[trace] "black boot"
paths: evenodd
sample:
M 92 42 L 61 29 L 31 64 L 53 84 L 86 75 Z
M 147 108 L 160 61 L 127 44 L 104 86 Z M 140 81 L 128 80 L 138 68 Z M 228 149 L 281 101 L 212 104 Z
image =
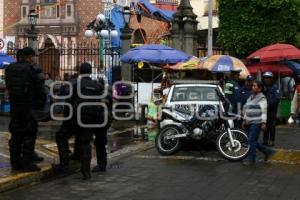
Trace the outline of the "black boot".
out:
M 68 175 L 72 173 L 72 171 L 70 170 L 68 165 L 58 164 L 54 164 L 53 163 L 52 168 L 54 172 L 55 173 L 61 175 Z
M 31 164 L 27 165 L 24 165 L 22 169 L 22 171 L 27 172 L 36 172 L 41 170 L 41 168 L 40 168 L 35 164 Z
M 33 156 L 32 160 L 33 158 L 33 162 L 40 163 L 38 162 L 43 162 L 44 160 L 44 158 L 39 156 L 36 152 L 34 152 Z

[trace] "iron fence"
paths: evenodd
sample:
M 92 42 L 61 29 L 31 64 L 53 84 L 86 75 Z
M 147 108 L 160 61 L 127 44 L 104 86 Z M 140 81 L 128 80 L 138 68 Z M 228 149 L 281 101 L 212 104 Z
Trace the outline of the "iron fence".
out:
M 45 44 L 44 48 L 38 49 L 37 57 L 36 61 L 41 67 L 44 73 L 50 73 L 52 80 L 61 80 L 65 74 L 72 75 L 77 73 L 77 66 L 84 62 L 89 62 L 92 66 L 92 74 L 103 74 L 110 75 L 106 72 L 115 72 L 114 68 L 120 66 L 120 48 L 105 48 L 101 49 L 98 43 L 90 42 L 92 43 L 84 43 L 65 45 L 67 46 L 56 47 L 52 44 Z M 16 47 L 11 47 L 7 49 L 7 53 L 12 56 L 16 58 L 17 52 L 20 49 L 25 47 L 26 45 L 23 46 L 19 45 Z

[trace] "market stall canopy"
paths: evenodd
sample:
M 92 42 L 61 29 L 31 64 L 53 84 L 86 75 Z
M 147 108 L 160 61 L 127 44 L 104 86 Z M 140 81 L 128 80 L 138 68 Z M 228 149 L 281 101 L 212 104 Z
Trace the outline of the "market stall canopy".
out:
M 145 45 L 131 49 L 127 52 L 121 56 L 121 61 L 125 63 L 133 63 L 144 62 L 154 64 L 166 64 L 182 62 L 189 60 L 192 56 L 181 51 L 167 46 L 156 44 L 147 44 L 149 45 Z
M 242 61 L 234 57 L 226 55 L 214 55 L 204 60 L 201 64 L 201 69 L 206 69 L 213 72 L 218 73 L 218 72 L 223 73 L 229 73 L 233 70 L 241 70 L 240 74 L 240 78 L 244 79 L 249 75 L 249 71 L 248 70 Z
M 289 60 L 300 59 L 300 50 L 294 46 L 289 44 L 282 44 L 278 43 L 260 49 L 256 51 L 247 57 L 247 60 L 254 59 L 259 59 L 261 63 L 262 62 L 272 62 L 285 60 Z
M 292 69 L 289 68 L 288 65 L 283 64 L 274 62 L 276 63 L 255 63 L 248 65 L 247 64 L 248 71 L 249 69 L 250 74 L 254 75 L 260 73 L 268 72 L 272 72 L 274 74 L 279 74 L 285 76 L 291 76 L 293 73 Z
M 190 70 L 195 70 L 200 69 L 200 67 L 201 59 L 200 59 L 197 57 L 193 56 L 192 58 L 185 62 L 180 62 L 176 64 L 172 65 L 166 64 L 168 65 L 164 66 L 164 69 L 168 69 L 177 71 Z
M 7 65 L 11 63 L 15 62 L 14 58 L 13 58 L 10 56 L 4 53 L 1 53 L 0 51 L 0 69 L 4 69 L 5 65 Z

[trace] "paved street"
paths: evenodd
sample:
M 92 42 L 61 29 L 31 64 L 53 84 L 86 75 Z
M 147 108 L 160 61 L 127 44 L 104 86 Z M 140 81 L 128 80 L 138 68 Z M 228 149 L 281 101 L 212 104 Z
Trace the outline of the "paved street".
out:
M 0 200 L 30 200 L 34 199 L 49 200 L 61 200 L 65 199 L 80 200 L 105 199 L 155 199 L 159 200 L 166 199 L 222 199 L 235 200 L 233 199 L 266 200 L 280 199 L 295 200 L 300 199 L 300 183 L 299 156 L 298 150 L 300 136 L 298 127 L 278 127 L 277 148 L 292 149 L 297 158 L 298 164 L 286 162 L 283 164 L 276 162 L 276 158 L 267 163 L 262 163 L 262 155 L 258 153 L 258 162 L 256 166 L 252 168 L 243 166 L 240 162 L 229 162 L 221 158 L 216 151 L 212 150 L 191 151 L 182 151 L 173 156 L 165 157 L 159 155 L 153 147 L 147 150 L 141 151 L 119 159 L 111 161 L 107 173 L 93 174 L 92 180 L 88 181 L 82 181 L 79 173 L 66 177 L 54 177 L 39 184 L 27 186 L 16 190 L 0 194 Z M 284 161 L 285 156 L 279 155 L 280 159 Z
M 253 168 L 246 167 L 238 163 L 223 161 L 204 161 L 193 159 L 193 157 L 181 159 L 177 157 L 163 158 L 157 157 L 157 153 L 152 149 L 120 160 L 112 164 L 107 173 L 103 174 L 93 174 L 92 180 L 87 182 L 80 179 L 80 174 L 76 174 L 69 177 L 57 179 L 53 179 L 38 185 L 32 186 L 1 195 L 1 200 L 30 200 L 34 199 L 47 200 L 57 200 L 70 199 L 74 200 L 109 199 L 156 199 L 160 200 L 165 199 L 193 199 L 197 200 L 204 199 L 226 199 L 230 200 L 239 199 L 247 199 L 251 200 L 258 199 L 284 199 L 295 200 L 300 198 L 300 171 L 298 165 L 276 165 L 260 163 Z

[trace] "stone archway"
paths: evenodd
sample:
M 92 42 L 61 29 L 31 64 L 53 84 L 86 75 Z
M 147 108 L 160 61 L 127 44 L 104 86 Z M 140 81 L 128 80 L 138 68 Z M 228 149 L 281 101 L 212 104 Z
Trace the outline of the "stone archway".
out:
M 39 49 L 39 54 L 40 52 L 39 59 L 39 64 L 40 64 L 42 68 L 44 73 L 50 73 L 53 80 L 55 79 L 55 77 L 60 75 L 60 52 L 59 50 L 55 48 L 55 45 L 50 38 L 46 38 L 43 45 L 43 48 Z
M 135 44 L 145 44 L 147 40 L 147 36 L 145 30 L 141 29 L 136 29 L 134 33 L 133 42 Z

